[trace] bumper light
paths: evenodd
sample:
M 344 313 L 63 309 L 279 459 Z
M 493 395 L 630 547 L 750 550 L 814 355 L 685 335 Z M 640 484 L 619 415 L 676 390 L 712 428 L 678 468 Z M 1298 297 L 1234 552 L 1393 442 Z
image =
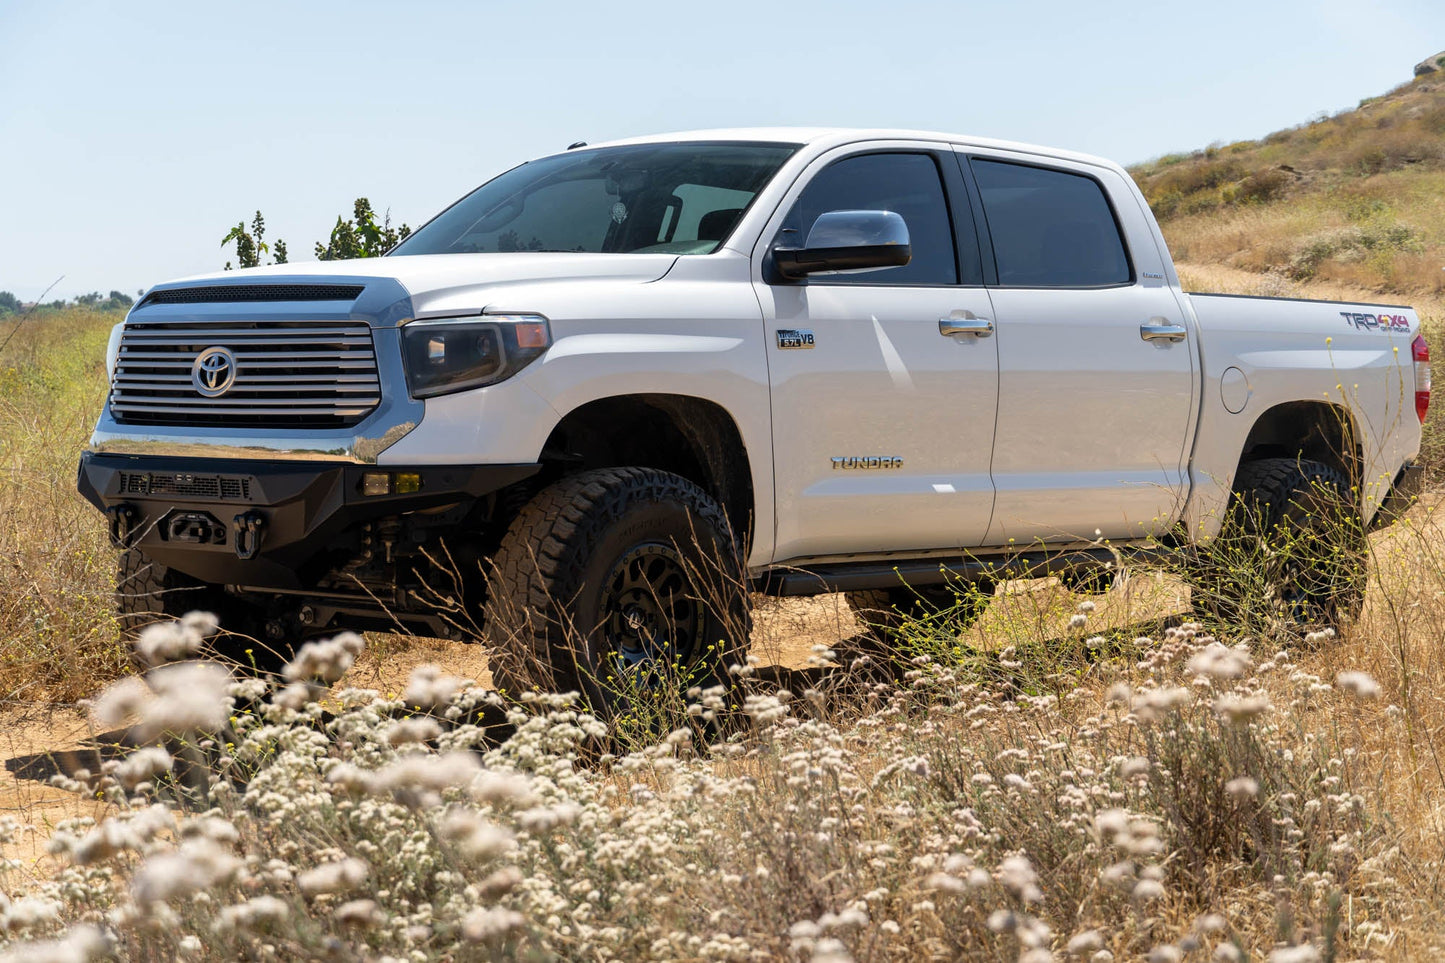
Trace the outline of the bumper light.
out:
M 410 391 L 413 397 L 422 398 L 494 384 L 510 378 L 544 353 L 552 343 L 547 319 L 539 315 L 518 315 L 514 314 L 416 321 L 401 328 L 404 357 Z
M 364 496 L 381 496 L 391 494 L 414 494 L 421 490 L 421 474 L 413 472 L 390 473 L 386 472 L 367 472 L 362 475 L 361 484 L 361 491 Z

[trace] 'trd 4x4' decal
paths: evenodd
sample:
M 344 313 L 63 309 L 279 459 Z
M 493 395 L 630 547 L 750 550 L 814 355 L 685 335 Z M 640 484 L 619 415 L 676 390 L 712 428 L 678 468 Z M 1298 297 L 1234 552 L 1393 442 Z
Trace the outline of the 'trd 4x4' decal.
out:
M 1410 324 L 1407 316 L 1401 315 L 1355 313 L 1351 312 L 1340 312 L 1341 316 L 1356 329 L 1396 331 L 1408 331 Z

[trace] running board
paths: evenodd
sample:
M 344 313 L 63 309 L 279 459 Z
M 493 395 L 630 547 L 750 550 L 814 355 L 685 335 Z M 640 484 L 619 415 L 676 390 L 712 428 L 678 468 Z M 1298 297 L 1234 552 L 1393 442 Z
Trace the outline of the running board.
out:
M 838 563 L 806 567 L 773 569 L 754 579 L 754 589 L 765 594 L 783 597 L 809 596 L 827 593 L 893 588 L 906 584 L 916 586 L 935 585 L 953 581 L 1028 579 L 1100 569 L 1122 561 L 1126 564 L 1140 564 L 1173 554 L 1172 550 L 1160 547 L 1138 548 L 1112 548 L 1071 549 L 1057 552 L 1035 551 L 985 557 L 957 557 Z

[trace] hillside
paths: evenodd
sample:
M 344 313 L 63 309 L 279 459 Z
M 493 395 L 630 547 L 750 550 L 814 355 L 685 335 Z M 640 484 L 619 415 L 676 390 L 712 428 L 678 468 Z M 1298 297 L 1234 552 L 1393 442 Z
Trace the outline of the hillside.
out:
M 1336 282 L 1372 291 L 1422 296 L 1433 302 L 1445 291 L 1445 70 L 1419 76 L 1384 95 L 1363 100 L 1358 107 L 1271 134 L 1260 140 L 1212 146 L 1189 154 L 1171 154 L 1131 170 L 1157 215 L 1176 258 L 1187 265 L 1212 264 L 1272 277 L 1278 282 Z

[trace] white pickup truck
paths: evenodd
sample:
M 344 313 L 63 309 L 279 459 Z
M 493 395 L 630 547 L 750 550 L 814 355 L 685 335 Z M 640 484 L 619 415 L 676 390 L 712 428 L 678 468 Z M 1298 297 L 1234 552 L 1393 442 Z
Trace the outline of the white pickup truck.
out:
M 673 134 L 570 149 L 514 168 L 465 196 L 380 259 L 272 266 L 157 285 L 140 300 L 111 338 L 111 393 L 80 467 L 80 490 L 105 513 L 122 556 L 119 598 L 126 623 L 206 606 L 237 631 L 289 640 L 341 624 L 488 639 L 521 667 L 506 678 L 585 685 L 607 662 L 714 666 L 745 642 L 749 589 L 792 595 L 844 590 L 864 604 L 963 578 L 987 586 L 1003 571 L 1056 572 L 1077 580 L 1132 549 L 1183 550 L 1215 536 L 1235 502 L 1259 503 L 1271 526 L 1317 514 L 1321 492 L 1361 525 L 1388 520 L 1411 495 L 1429 387 L 1428 351 L 1412 308 L 1184 293 L 1145 198 L 1118 164 L 1069 152 L 945 134 L 877 130 L 749 129 Z M 1338 621 L 1357 605 L 1357 582 L 1307 580 L 1283 588 L 1299 620 Z

